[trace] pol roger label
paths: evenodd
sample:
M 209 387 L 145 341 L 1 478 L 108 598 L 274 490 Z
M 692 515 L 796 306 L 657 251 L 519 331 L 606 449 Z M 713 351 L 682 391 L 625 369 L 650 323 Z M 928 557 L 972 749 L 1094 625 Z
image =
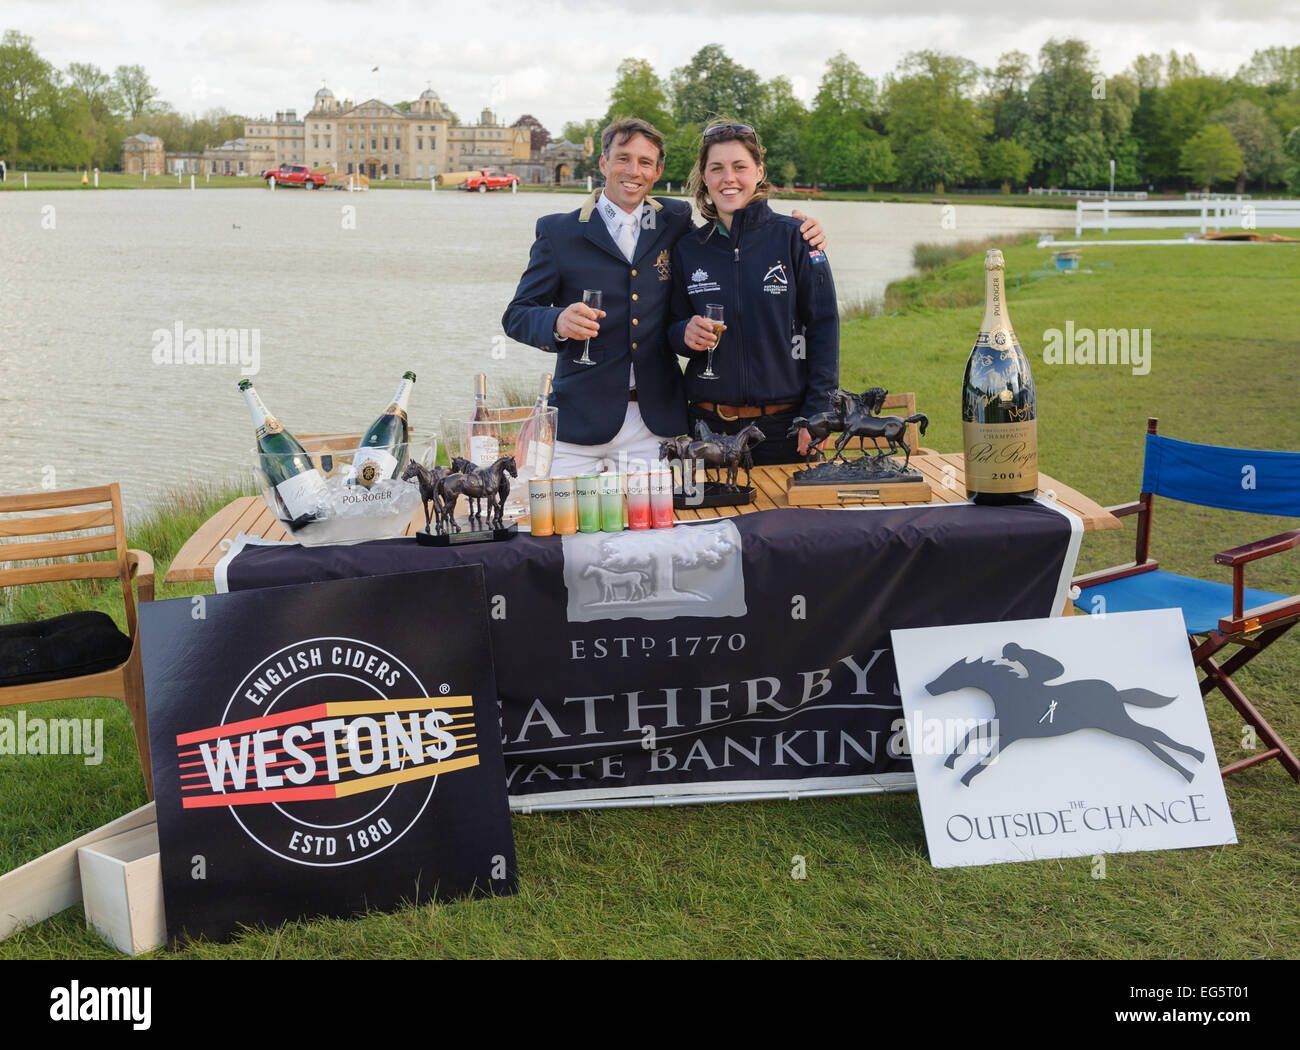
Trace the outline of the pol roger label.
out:
M 348 476 L 348 480 L 368 487 L 376 482 L 392 477 L 395 473 L 399 464 L 397 459 L 388 450 L 381 448 L 366 448 L 362 447 L 355 452 L 352 468 Z
M 289 477 L 277 485 L 276 489 L 288 512 L 291 520 L 315 513 L 327 502 L 328 494 L 324 480 L 316 469 L 309 469 Z
M 978 492 L 1007 493 L 1021 492 L 1038 486 L 1036 419 L 1014 423 L 993 423 L 963 422 L 966 487 Z

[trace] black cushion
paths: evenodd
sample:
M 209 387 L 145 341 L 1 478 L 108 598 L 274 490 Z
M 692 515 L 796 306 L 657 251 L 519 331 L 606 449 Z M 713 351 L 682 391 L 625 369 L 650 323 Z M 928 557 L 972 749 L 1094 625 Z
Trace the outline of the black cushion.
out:
M 0 626 L 0 687 L 54 680 L 105 671 L 124 663 L 130 657 L 131 639 L 119 630 L 111 618 L 103 612 L 88 611 L 69 613 L 41 621 Z

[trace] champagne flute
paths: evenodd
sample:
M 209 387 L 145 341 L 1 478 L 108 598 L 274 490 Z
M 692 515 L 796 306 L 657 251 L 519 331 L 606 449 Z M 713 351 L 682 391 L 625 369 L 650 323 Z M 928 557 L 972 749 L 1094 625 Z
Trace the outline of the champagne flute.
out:
M 583 293 L 583 303 L 595 310 L 599 311 L 602 306 L 602 291 L 592 289 L 585 289 Z M 590 338 L 584 342 L 584 351 L 582 357 L 572 360 L 576 363 L 583 365 L 593 365 L 597 363 L 589 356 Z
M 724 326 L 723 321 L 723 313 L 724 309 L 722 304 L 707 304 L 705 316 L 711 325 L 715 336 L 714 344 L 707 349 L 706 369 L 698 375 L 698 379 L 711 380 L 719 378 L 712 368 L 712 360 L 713 354 L 719 344 Z

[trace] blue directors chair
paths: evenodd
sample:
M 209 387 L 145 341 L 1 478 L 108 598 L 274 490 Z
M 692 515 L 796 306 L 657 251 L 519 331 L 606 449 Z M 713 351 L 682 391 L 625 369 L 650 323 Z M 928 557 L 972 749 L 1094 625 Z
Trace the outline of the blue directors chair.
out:
M 1263 747 L 1259 752 L 1222 768 L 1224 777 L 1274 758 L 1300 783 L 1300 761 L 1233 681 L 1232 676 L 1300 621 L 1300 596 L 1246 589 L 1244 580 L 1247 563 L 1300 546 L 1300 528 L 1214 555 L 1215 564 L 1232 567 L 1232 585 L 1162 571 L 1149 555 L 1152 514 L 1155 496 L 1204 507 L 1300 518 L 1300 453 L 1223 448 L 1180 441 L 1158 435 L 1156 418 L 1148 421 L 1141 495 L 1137 501 L 1108 509 L 1118 516 L 1138 514 L 1135 562 L 1075 578 L 1074 582 L 1082 591 L 1075 605 L 1084 612 L 1096 614 L 1178 607 L 1182 611 L 1195 665 L 1202 672 L 1201 689 L 1203 696 L 1218 688 L 1254 730 Z M 1236 649 L 1222 660 L 1228 646 Z

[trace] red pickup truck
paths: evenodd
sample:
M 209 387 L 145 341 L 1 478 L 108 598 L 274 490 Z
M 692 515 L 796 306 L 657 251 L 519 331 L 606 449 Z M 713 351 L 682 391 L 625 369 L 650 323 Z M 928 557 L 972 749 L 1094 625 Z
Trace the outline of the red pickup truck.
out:
M 520 178 L 516 175 L 507 173 L 498 169 L 481 169 L 468 177 L 463 184 L 463 188 L 467 191 L 476 191 L 482 193 L 494 189 L 509 188 L 520 183 Z
M 286 165 L 280 168 L 267 170 L 263 175 L 269 186 L 273 180 L 278 185 L 292 185 L 299 186 L 312 190 L 325 185 L 327 176 L 323 174 L 313 173 L 305 165 Z

